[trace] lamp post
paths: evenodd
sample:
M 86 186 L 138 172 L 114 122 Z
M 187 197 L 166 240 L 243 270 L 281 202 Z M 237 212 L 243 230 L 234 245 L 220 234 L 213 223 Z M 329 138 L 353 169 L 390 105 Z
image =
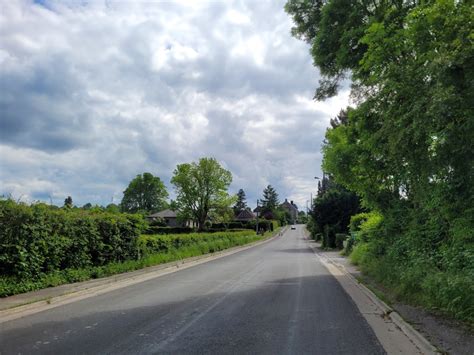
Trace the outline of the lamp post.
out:
M 312 212 L 313 208 L 313 199 L 312 194 L 311 192 L 310 201 L 310 209 Z M 320 178 L 316 176 L 313 178 L 316 180 L 320 180 Z
M 259 218 L 258 220 L 259 214 L 259 200 L 257 199 L 256 217 L 256 234 L 258 235 L 259 230 L 258 229 L 259 225 L 258 227 Z

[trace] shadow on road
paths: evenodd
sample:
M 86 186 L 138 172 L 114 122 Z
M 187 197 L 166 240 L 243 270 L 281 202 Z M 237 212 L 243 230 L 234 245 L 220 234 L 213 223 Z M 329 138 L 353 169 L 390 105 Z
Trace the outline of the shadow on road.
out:
M 238 279 L 216 285 L 217 281 L 209 280 L 209 287 L 190 283 L 186 295 L 176 294 L 172 283 L 163 278 L 155 279 L 143 283 L 3 324 L 0 330 L 0 354 L 35 353 L 104 353 L 108 354 L 151 353 L 257 353 L 267 354 L 302 353 L 327 354 L 384 354 L 383 350 L 365 320 L 335 279 L 329 275 L 274 279 L 271 283 L 244 282 Z M 308 249 L 288 249 L 287 252 L 306 253 Z M 216 287 L 222 289 L 218 292 L 209 291 Z

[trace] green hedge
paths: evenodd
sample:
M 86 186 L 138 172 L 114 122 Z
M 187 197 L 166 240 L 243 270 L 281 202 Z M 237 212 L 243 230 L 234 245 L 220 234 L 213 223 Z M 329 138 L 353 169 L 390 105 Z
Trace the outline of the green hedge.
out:
M 195 231 L 193 228 L 189 227 L 173 227 L 153 226 L 149 226 L 145 232 L 147 234 L 151 234 L 149 235 L 156 234 L 187 234 L 191 233 Z
M 244 244 L 261 239 L 253 230 L 245 230 L 229 232 L 153 235 L 141 235 L 146 228 L 142 216 L 123 214 L 112 214 L 100 211 L 87 211 L 76 209 L 60 209 L 41 204 L 29 206 L 9 200 L 0 200 L 0 297 L 6 296 L 53 286 L 107 276 L 188 257 L 209 253 Z
M 117 262 L 138 257 L 137 240 L 145 226 L 142 218 L 135 215 L 94 212 L 72 209 L 55 209 L 43 204 L 29 206 L 9 200 L 0 200 L 0 275 L 32 280 L 43 274 L 68 269 L 77 269 L 103 265 L 112 262 Z
M 201 233 L 166 235 L 144 235 L 139 238 L 139 249 L 142 256 L 158 253 L 167 253 L 176 250 L 193 246 L 201 248 L 203 253 L 207 253 L 225 249 L 233 246 L 247 243 L 258 238 L 254 230 L 245 230 L 237 232 L 223 232 Z

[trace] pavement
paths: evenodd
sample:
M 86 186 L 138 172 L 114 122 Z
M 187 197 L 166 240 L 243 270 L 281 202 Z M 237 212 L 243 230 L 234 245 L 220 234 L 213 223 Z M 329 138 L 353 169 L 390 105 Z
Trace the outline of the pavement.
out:
M 380 314 L 372 299 L 364 294 L 358 294 L 359 286 L 340 268 L 323 255 L 315 254 L 313 242 L 306 239 L 303 225 L 294 230 L 288 230 L 282 235 L 255 246 L 231 252 L 214 259 L 202 259 L 152 272 L 136 275 L 135 279 L 109 280 L 100 286 L 80 290 L 83 294 L 76 298 L 76 293 L 49 295 L 49 299 L 20 306 L 0 311 L 0 354 L 37 353 L 60 354 L 90 353 L 117 354 L 182 353 L 339 354 L 429 353 L 391 320 Z M 27 296 L 20 301 L 28 303 Z

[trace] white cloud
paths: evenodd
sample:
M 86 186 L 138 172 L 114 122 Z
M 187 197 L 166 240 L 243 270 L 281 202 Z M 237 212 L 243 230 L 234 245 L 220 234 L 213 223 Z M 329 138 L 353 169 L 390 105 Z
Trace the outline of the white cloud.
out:
M 315 188 L 313 176 L 320 175 L 321 155 L 319 151 L 327 124 L 348 102 L 347 92 L 324 103 L 316 103 L 311 99 L 318 81 L 318 71 L 312 67 L 307 45 L 290 36 L 291 21 L 283 10 L 284 2 L 166 2 L 94 2 L 82 5 L 74 1 L 47 1 L 43 6 L 27 0 L 2 4 L 0 16 L 0 75 L 2 94 L 0 98 L 0 192 L 31 200 L 51 198 L 60 205 L 69 194 L 79 206 L 87 202 L 105 204 L 119 199 L 128 182 L 137 174 L 149 171 L 161 177 L 170 188 L 169 181 L 176 164 L 195 160 L 203 156 L 214 156 L 233 172 L 233 191 L 243 187 L 252 205 L 267 184 L 274 184 L 282 200 L 286 197 L 302 206 Z

